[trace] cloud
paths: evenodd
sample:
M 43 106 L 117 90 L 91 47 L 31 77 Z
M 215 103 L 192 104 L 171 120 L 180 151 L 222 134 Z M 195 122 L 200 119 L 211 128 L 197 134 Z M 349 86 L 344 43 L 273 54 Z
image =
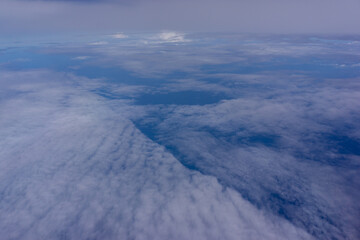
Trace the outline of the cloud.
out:
M 161 32 L 157 37 L 160 41 L 172 43 L 187 42 L 190 40 L 185 39 L 185 34 L 176 32 Z
M 89 45 L 96 45 L 94 46 L 101 45 L 105 45 L 109 43 L 105 41 L 98 41 L 96 42 L 89 43 Z
M 282 217 L 319 239 L 338 238 L 357 238 L 359 222 L 354 212 L 358 212 L 357 200 L 360 196 L 358 172 L 360 168 L 358 152 L 360 129 L 358 125 L 360 108 L 359 77 L 349 77 L 349 72 L 333 72 L 332 62 L 358 63 L 356 47 L 348 47 L 345 40 L 341 44 L 335 41 L 324 43 L 300 36 L 285 40 L 281 37 L 243 37 L 237 35 L 197 38 L 190 34 L 194 44 L 160 44 L 152 46 L 137 44 L 117 48 L 97 49 L 114 63 L 131 71 L 147 80 L 154 76 L 160 78 L 160 83 L 149 82 L 142 93 L 157 95 L 182 91 L 195 91 L 226 94 L 232 98 L 209 105 L 185 106 L 172 104 L 170 97 L 158 105 L 151 105 L 151 99 L 143 106 L 129 106 L 133 112 L 144 113 L 128 115 L 147 136 L 165 147 L 186 167 L 217 178 L 221 184 L 237 190 L 242 196 L 260 209 Z M 317 70 L 305 68 L 303 63 L 309 63 Z M 214 43 L 225 42 L 222 46 Z M 141 92 L 135 95 L 141 98 Z
M 0 132 L 1 136 L 0 187 L 2 194 L 0 201 L 0 233 L 3 238 L 42 239 L 84 239 L 88 238 L 99 239 L 231 239 L 301 239 L 311 239 L 309 235 L 278 217 L 265 213 L 253 206 L 232 189 L 222 187 L 215 178 L 188 169 L 181 165 L 178 160 L 162 147 L 144 136 L 123 113 L 127 111 L 127 107 L 120 102 L 114 105 L 89 91 L 102 82 L 73 75 L 42 70 L 16 72 L 0 72 L 2 91 L 13 93 L 0 101 Z M 116 110 L 111 108 L 117 106 Z
M 90 58 L 90 56 L 76 56 L 78 57 L 74 57 L 73 60 L 86 60 Z
M 0 156 L 4 156 L 0 163 L 1 190 L 6 194 L 0 206 L 0 225 L 6 227 L 0 234 L 35 238 L 39 236 L 65 238 L 154 238 L 238 239 L 240 235 L 246 239 L 311 238 L 308 233 L 318 239 L 357 239 L 359 235 L 358 201 L 360 197 L 359 160 L 359 78 L 357 73 L 344 68 L 335 68 L 334 64 L 358 64 L 357 46 L 338 39 L 344 37 L 314 39 L 304 36 L 272 36 L 187 34 L 186 38 L 192 40 L 191 44 L 165 43 L 157 39 L 160 33 L 133 34 L 127 41 L 111 41 L 106 45 L 91 47 L 87 43 L 101 41 L 104 37 L 85 39 L 85 44 L 77 43 L 44 45 L 37 53 L 47 57 L 58 56 L 92 56 L 92 62 L 85 61 L 86 67 L 98 67 L 97 79 L 49 71 L 37 71 L 1 72 L 0 107 Z M 136 100 L 147 94 L 175 93 L 192 91 L 226 94 L 227 98 L 214 104 L 185 106 L 164 104 L 142 106 Z M 90 77 L 94 71 L 78 71 Z M 142 44 L 144 39 L 150 40 L 153 44 Z M 17 195 L 25 196 L 21 202 Z M 22 227 L 15 229 L 15 223 Z
M 344 150 L 353 144 L 354 148 L 359 147 L 359 117 L 360 101 L 358 79 L 350 79 L 341 87 L 334 80 L 318 85 L 312 80 L 301 87 L 294 87 L 288 82 L 295 81 L 287 76 L 282 79 L 284 86 L 269 87 L 273 84 L 262 81 L 269 88 L 260 91 L 258 85 L 250 87 L 243 83 L 239 87 L 247 86 L 245 91 L 235 99 L 223 101 L 217 104 L 201 106 L 156 106 L 147 109 L 150 115 L 136 119 L 137 126 L 158 142 L 166 147 L 187 167 L 218 178 L 221 183 L 237 190 L 253 204 L 285 218 L 320 239 L 326 239 L 334 236 L 339 239 L 356 238 L 359 224 L 355 212 L 359 211 L 357 200 L 360 195 L 358 172 L 360 164 L 357 150 Z M 251 83 L 251 77 L 247 83 Z
M 123 39 L 128 37 L 128 36 L 122 33 L 117 33 L 110 36 L 116 39 Z

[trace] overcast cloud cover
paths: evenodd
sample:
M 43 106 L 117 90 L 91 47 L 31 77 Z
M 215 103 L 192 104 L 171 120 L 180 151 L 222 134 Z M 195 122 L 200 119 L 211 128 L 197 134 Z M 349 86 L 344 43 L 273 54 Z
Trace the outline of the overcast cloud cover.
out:
M 274 0 L 270 1 L 262 0 L 243 0 L 239 1 L 231 0 L 172 0 L 168 1 L 162 0 L 147 1 L 143 0 L 110 0 L 106 1 L 98 0 L 89 1 L 71 0 L 0 0 L 0 33 L 5 34 L 43 33 L 86 32 L 119 31 L 139 31 L 160 30 L 164 29 L 186 31 L 227 31 L 265 33 L 359 33 L 359 16 L 360 2 L 356 0 L 320 0 L 312 1 Z

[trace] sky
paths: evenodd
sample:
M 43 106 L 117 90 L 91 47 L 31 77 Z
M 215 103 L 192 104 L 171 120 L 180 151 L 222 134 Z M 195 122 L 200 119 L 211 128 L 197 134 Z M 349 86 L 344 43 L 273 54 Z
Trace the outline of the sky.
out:
M 360 173 L 360 37 L 356 35 L 321 35 L 326 34 L 359 34 L 359 2 L 354 0 L 302 0 L 255 0 L 251 1 L 219 0 L 133 0 L 89 0 L 0 0 L 0 227 L 0 236 L 6 239 L 150 239 L 360 239 Z M 250 34 L 245 33 L 285 33 L 284 35 Z M 291 33 L 310 33 L 296 36 Z
M 0 33 L 4 35 L 51 34 L 80 32 L 129 31 L 151 31 L 166 30 L 211 32 L 216 31 L 228 31 L 254 33 L 316 33 L 349 34 L 360 33 L 359 27 L 360 17 L 358 13 L 360 9 L 360 2 L 356 0 L 317 0 L 313 1 L 307 0 L 302 1 L 288 0 L 257 0 L 253 1 L 247 0 L 236 1 L 232 0 L 154 0 L 150 1 L 140 0 L 131 1 L 127 0 L 47 0 L 0 0 Z

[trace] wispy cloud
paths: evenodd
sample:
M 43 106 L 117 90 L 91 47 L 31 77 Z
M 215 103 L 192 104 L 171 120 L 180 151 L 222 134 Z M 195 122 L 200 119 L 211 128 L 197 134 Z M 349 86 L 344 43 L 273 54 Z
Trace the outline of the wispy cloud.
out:
M 88 44 L 91 45 L 95 45 L 93 46 L 102 45 L 106 45 L 109 43 L 105 41 L 98 41 L 96 42 L 92 42 Z
M 90 56 L 76 56 L 78 57 L 74 57 L 73 60 L 86 60 L 90 58 Z

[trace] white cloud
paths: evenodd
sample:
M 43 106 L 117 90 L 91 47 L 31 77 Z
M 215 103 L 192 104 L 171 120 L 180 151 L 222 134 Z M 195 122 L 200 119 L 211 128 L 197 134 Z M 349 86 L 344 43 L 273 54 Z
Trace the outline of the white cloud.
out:
M 166 31 L 159 34 L 154 38 L 164 42 L 173 43 L 179 43 L 187 42 L 191 41 L 185 38 L 185 34 L 177 32 L 170 31 Z
M 128 36 L 122 33 L 117 33 L 110 36 L 116 39 L 121 39 L 128 38 Z
M 6 179 L 0 187 L 9 202 L 0 211 L 5 214 L 0 223 L 7 228 L 0 233 L 17 234 L 6 218 L 21 225 L 20 231 L 25 236 L 35 236 L 46 225 L 43 235 L 52 236 L 56 233 L 65 238 L 87 238 L 89 233 L 95 238 L 112 238 L 113 234 L 130 238 L 215 238 L 221 233 L 229 234 L 222 238 L 232 239 L 236 235 L 246 238 L 263 239 L 287 237 L 291 239 L 304 234 L 286 221 L 272 215 L 286 215 L 294 224 L 321 238 L 355 239 L 358 233 L 357 204 L 360 195 L 358 185 L 359 156 L 338 154 L 332 139 L 324 142 L 323 135 L 339 132 L 348 138 L 359 139 L 359 79 L 324 79 L 320 83 L 304 73 L 291 74 L 276 70 L 246 74 L 228 73 L 221 66 L 256 66 L 260 63 L 276 63 L 278 56 L 307 57 L 320 52 L 321 59 L 336 56 L 358 54 L 353 48 L 341 49 L 322 44 L 307 43 L 307 38 L 296 39 L 296 43 L 274 40 L 247 43 L 234 37 L 221 39 L 227 45 L 209 44 L 214 38 L 203 44 L 161 44 L 175 38 L 178 34 L 167 34 L 161 41 L 158 33 L 142 37 L 154 45 L 144 45 L 134 38 L 94 48 L 76 46 L 76 56 L 99 55 L 94 60 L 100 66 L 120 66 L 146 78 L 180 71 L 190 74 L 191 79 L 166 79 L 160 86 L 146 83 L 142 86 L 109 84 L 85 78 L 42 71 L 2 72 L 0 78 L 0 155 L 6 160 L 0 160 L 0 179 Z M 184 91 L 191 90 L 225 93 L 237 98 L 212 105 L 198 106 L 132 106 L 130 98 L 142 93 Z M 149 140 L 136 129 L 129 119 L 136 121 L 142 120 L 150 123 L 160 144 L 175 148 L 181 156 L 177 159 L 161 146 Z M 250 139 L 263 136 L 280 141 L 279 149 Z M 221 64 L 220 71 L 208 73 L 200 68 L 205 65 Z M 61 232 L 48 222 L 54 222 L 66 227 L 72 219 L 76 224 Z M 45 195 L 45 209 L 50 209 L 46 215 L 35 200 L 39 196 Z M 258 210 L 230 188 L 222 187 L 230 185 L 262 210 Z M 202 174 L 190 171 L 179 164 L 178 160 L 190 167 L 198 168 Z M 69 53 L 69 48 L 58 47 L 54 51 Z M 16 201 L 19 192 L 27 197 L 24 201 Z M 105 100 L 93 93 L 109 96 L 112 100 Z M 28 230 L 27 218 L 35 226 Z M 214 177 L 221 180 L 222 186 L 217 182 Z M 298 157 L 299 152 L 307 157 Z
M 356 238 L 358 222 L 353 212 L 358 208 L 357 200 L 360 195 L 359 187 L 359 177 L 355 174 L 359 171 L 360 157 L 354 153 L 347 155 L 337 152 L 339 146 L 331 136 L 339 136 L 357 141 L 360 135 L 359 120 L 360 99 L 358 79 L 347 79 L 325 80 L 324 86 L 311 82 L 311 87 L 298 87 L 288 83 L 296 80 L 287 76 L 274 83 L 271 76 L 244 76 L 247 80 L 239 78 L 234 82 L 240 82 L 240 88 L 247 88 L 237 99 L 223 101 L 217 104 L 201 106 L 165 106 L 149 108 L 149 116 L 137 120 L 140 127 L 143 121 L 145 131 L 150 124 L 158 142 L 178 154 L 178 158 L 185 164 L 206 174 L 216 176 L 224 184 L 236 189 L 254 203 L 274 213 L 280 212 L 298 226 L 300 226 L 318 238 Z M 253 77 L 263 79 L 261 84 L 269 89 L 259 91 L 258 86 L 248 87 L 253 81 Z M 352 145 L 351 141 L 342 144 Z
M 105 100 L 89 92 L 94 87 L 98 87 L 98 82 L 92 80 L 71 75 L 44 71 L 29 71 L 25 72 L 0 72 L 0 81 L 3 91 L 17 91 L 16 94 L 8 96 L 0 101 L 0 145 L 0 188 L 2 195 L 0 202 L 0 235 L 5 238 L 37 239 L 41 238 L 52 239 L 66 238 L 71 239 L 230 239 L 311 239 L 309 235 L 284 220 L 261 211 L 242 198 L 238 193 L 228 188 L 223 188 L 215 178 L 185 168 L 163 147 L 146 138 L 125 116 L 128 108 L 120 103 L 111 105 Z
M 99 41 L 95 42 L 89 43 L 89 45 L 106 45 L 109 43 L 105 41 Z
M 90 56 L 78 56 L 71 59 L 75 60 L 86 60 L 90 58 Z

